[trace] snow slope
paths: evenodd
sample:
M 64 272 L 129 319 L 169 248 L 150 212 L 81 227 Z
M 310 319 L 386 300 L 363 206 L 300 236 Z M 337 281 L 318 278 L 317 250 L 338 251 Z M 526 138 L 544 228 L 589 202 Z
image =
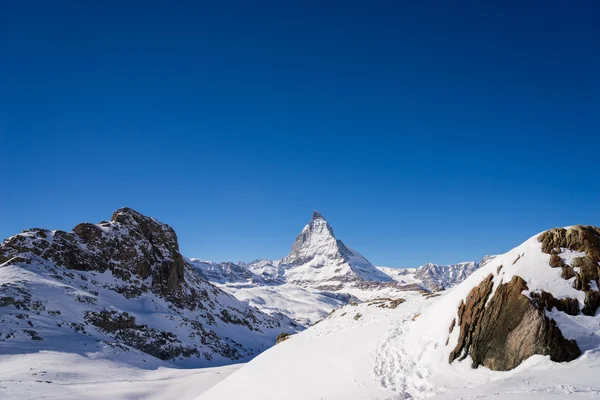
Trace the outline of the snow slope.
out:
M 508 282 L 515 274 L 526 280 L 529 290 L 523 293 L 546 290 L 558 298 L 569 296 L 583 301 L 581 293 L 573 288 L 573 278 L 566 280 L 560 276 L 560 268 L 549 267 L 550 255 L 542 252 L 536 235 L 511 251 L 492 259 L 455 288 L 430 296 L 407 291 L 402 297 L 407 300 L 394 309 L 378 307 L 378 301 L 345 306 L 314 327 L 295 335 L 265 352 L 198 398 L 204 400 L 242 398 L 250 400 L 257 399 L 329 399 L 382 399 L 427 398 L 433 396 L 442 399 L 487 398 L 563 398 L 570 396 L 596 399 L 600 393 L 600 382 L 597 378 L 600 367 L 600 316 L 570 315 L 554 310 L 546 312 L 557 324 L 567 338 L 576 340 L 583 353 L 578 359 L 568 363 L 555 363 L 545 356 L 532 356 L 513 370 L 500 372 L 481 367 L 473 369 L 469 358 L 449 364 L 448 357 L 458 340 L 459 328 L 449 333 L 449 326 L 456 317 L 459 303 L 491 273 L 494 277 L 494 290 L 503 282 Z M 566 263 L 571 263 L 580 253 L 562 249 L 561 256 Z
M 104 353 L 67 353 L 48 351 L 10 355 L 0 355 L 0 397 L 4 400 L 22 400 L 47 398 L 100 400 L 109 399 L 119 400 L 134 399 L 173 399 L 188 400 L 207 390 L 240 368 L 244 364 L 236 364 L 227 366 L 197 369 L 176 369 L 159 362 L 148 361 L 147 365 L 138 367 L 104 358 Z
M 391 340 L 389 326 L 392 320 L 401 325 L 406 325 L 423 306 L 429 301 L 416 292 L 407 292 L 406 296 L 408 300 L 395 309 L 381 308 L 369 303 L 354 305 L 348 305 L 336 311 L 325 320 L 303 332 L 292 337 L 260 355 L 251 362 L 198 398 L 203 400 L 243 398 L 249 400 L 258 399 L 265 400 L 284 399 L 291 400 L 336 399 L 359 400 L 380 398 L 385 399 L 395 395 L 393 388 L 382 386 L 382 379 L 376 375 L 376 371 L 386 368 L 387 356 L 386 343 Z
M 292 284 L 285 284 L 277 286 L 253 286 L 217 285 L 240 300 L 270 315 L 284 314 L 305 326 L 313 325 L 328 315 L 331 311 L 348 303 L 354 296 L 312 290 Z

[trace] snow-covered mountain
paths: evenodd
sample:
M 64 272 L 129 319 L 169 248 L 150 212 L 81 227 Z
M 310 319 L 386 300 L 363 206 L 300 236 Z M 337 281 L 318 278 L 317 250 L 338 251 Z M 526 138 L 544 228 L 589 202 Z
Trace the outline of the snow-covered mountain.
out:
M 280 260 L 263 259 L 245 263 L 216 263 L 191 259 L 190 261 L 204 277 L 224 290 L 267 313 L 284 313 L 304 325 L 313 324 L 329 314 L 332 310 L 354 300 L 367 300 L 379 297 L 394 297 L 408 290 L 426 291 L 436 291 L 452 287 L 463 280 L 478 267 L 478 263 L 470 262 L 446 266 L 427 264 L 418 268 L 399 269 L 376 267 L 363 256 L 337 239 L 331 226 L 319 212 L 314 211 L 310 221 L 296 238 L 288 255 Z
M 600 267 L 600 228 L 577 226 L 564 229 L 553 229 L 534 236 L 509 252 L 491 259 L 461 283 L 449 290 L 434 294 L 405 292 L 401 299 L 382 299 L 350 304 L 334 312 L 320 323 L 276 345 L 200 396 L 197 400 L 215 400 L 236 398 L 268 400 L 275 399 L 381 400 L 414 398 L 461 399 L 467 398 L 498 399 L 528 399 L 597 398 L 600 394 L 600 382 L 597 378 L 600 367 Z
M 285 278 L 287 282 L 305 286 L 316 287 L 337 285 L 342 286 L 348 283 L 359 282 L 391 282 L 391 278 L 380 271 L 359 253 L 351 249 L 335 237 L 332 227 L 319 212 L 314 211 L 311 220 L 304 228 L 293 243 L 291 252 L 278 263 L 285 269 Z
M 377 268 L 399 282 L 420 284 L 427 289 L 432 291 L 436 291 L 448 289 L 463 281 L 472 273 L 479 268 L 480 264 L 473 262 L 465 262 L 461 263 L 448 265 L 440 265 L 429 263 L 416 268 L 397 269 L 382 267 Z
M 4 354 L 45 350 L 76 352 L 99 352 L 110 358 L 131 358 L 130 354 L 137 354 L 138 362 L 155 357 L 175 364 L 204 366 L 248 360 L 272 345 L 279 333 L 296 331 L 301 328 L 289 318 L 277 313 L 265 314 L 224 292 L 201 277 L 179 252 L 176 233 L 168 226 L 128 208 L 121 208 L 114 213 L 111 220 L 97 224 L 81 223 L 70 232 L 30 229 L 4 240 L 0 247 L 0 352 Z M 238 272 L 231 264 L 228 277 Z

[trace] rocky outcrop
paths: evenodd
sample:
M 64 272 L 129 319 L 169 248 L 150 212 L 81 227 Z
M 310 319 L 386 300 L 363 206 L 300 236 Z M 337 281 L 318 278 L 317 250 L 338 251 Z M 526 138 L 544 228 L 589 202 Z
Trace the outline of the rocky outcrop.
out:
M 291 336 L 291 334 L 287 333 L 282 333 L 278 335 L 276 339 L 276 344 L 278 344 L 289 339 Z
M 565 339 L 555 321 L 547 317 L 544 311 L 545 303 L 531 299 L 521 293 L 528 289 L 526 283 L 522 278 L 515 276 L 507 283 L 500 285 L 493 294 L 493 277 L 491 273 L 481 284 L 471 290 L 466 300 L 460 304 L 458 312 L 460 332 L 457 345 L 451 353 L 449 361 L 462 360 L 469 354 L 473 361 L 473 368 L 483 365 L 493 370 L 510 370 L 519 365 L 522 361 L 535 354 L 548 355 L 552 361 L 570 361 L 578 357 L 581 352 L 575 341 Z
M 596 261 L 600 261 L 600 228 L 589 226 L 578 225 L 568 228 L 556 228 L 546 231 L 539 235 L 538 241 L 542 243 L 542 251 L 551 255 L 553 250 L 560 254 L 561 248 L 566 248 L 575 251 L 586 252 L 587 255 Z
M 107 270 L 126 281 L 151 279 L 151 290 L 159 295 L 174 295 L 181 290 L 185 262 L 179 251 L 177 237 L 172 228 L 129 208 L 121 208 L 114 213 L 110 222 L 106 221 L 99 224 L 82 223 L 74 227 L 72 232 L 31 229 L 7 239 L 0 247 L 0 263 L 7 261 L 17 255 L 26 258 L 28 253 L 72 270 L 103 272 Z
M 530 296 L 536 303 L 535 303 L 538 308 L 544 308 L 548 311 L 552 311 L 553 308 L 566 313 L 570 315 L 578 315 L 580 311 L 579 301 L 574 298 L 566 298 L 556 299 L 552 294 L 545 291 L 541 291 L 540 293 L 531 293 Z
M 598 289 L 600 285 L 600 228 L 589 226 L 577 225 L 569 228 L 556 228 L 546 231 L 539 235 L 538 240 L 542 245 L 542 252 L 550 255 L 550 267 L 562 267 L 561 276 L 565 279 L 575 278 L 573 285 L 574 288 L 585 292 L 585 302 L 581 312 L 592 317 L 600 306 L 600 293 Z M 585 253 L 585 255 L 575 258 L 571 265 L 566 264 L 560 256 L 564 249 Z

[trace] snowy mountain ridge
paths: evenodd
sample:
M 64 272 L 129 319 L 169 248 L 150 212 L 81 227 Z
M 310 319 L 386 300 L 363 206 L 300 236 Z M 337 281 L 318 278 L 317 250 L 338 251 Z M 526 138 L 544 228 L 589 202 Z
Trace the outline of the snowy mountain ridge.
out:
M 168 226 L 128 208 L 121 208 L 114 213 L 111 220 L 97 224 L 81 223 L 70 232 L 30 229 L 4 240 L 0 245 L 0 348 L 4 354 L 35 350 L 94 351 L 119 359 L 128 358 L 127 353 L 139 353 L 138 361 L 154 357 L 174 364 L 204 366 L 248 360 L 272 345 L 280 332 L 295 332 L 302 328 L 287 317 L 277 313 L 267 315 L 224 292 L 202 278 L 180 253 L 175 232 Z
M 448 265 L 440 265 L 427 263 L 417 268 L 400 268 L 376 267 L 381 271 L 388 275 L 398 282 L 407 283 L 420 284 L 426 289 L 432 291 L 438 291 L 448 289 L 461 282 L 481 266 L 480 264 L 472 261 Z

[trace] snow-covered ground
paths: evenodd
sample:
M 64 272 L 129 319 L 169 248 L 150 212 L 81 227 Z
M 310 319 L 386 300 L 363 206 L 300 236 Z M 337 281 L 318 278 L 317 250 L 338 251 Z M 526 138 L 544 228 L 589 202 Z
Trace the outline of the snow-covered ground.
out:
M 346 306 L 336 311 L 325 320 L 266 351 L 237 372 L 199 397 L 203 400 L 243 398 L 267 400 L 272 399 L 304 400 L 331 399 L 387 399 L 397 394 L 393 376 L 412 367 L 410 359 L 402 356 L 402 347 L 397 346 L 397 340 L 424 306 L 432 301 L 416 292 L 407 292 L 404 297 L 408 300 L 395 309 L 379 308 L 377 304 L 367 303 Z
M 228 284 L 226 285 L 216 284 L 218 287 L 231 294 L 239 300 L 243 301 L 253 306 L 270 315 L 280 313 L 286 315 L 305 326 L 310 326 L 327 316 L 332 310 L 340 307 L 347 303 L 347 300 L 339 294 L 330 293 L 330 294 L 312 290 L 292 284 L 288 284 L 273 286 L 258 286 L 236 285 Z
M 149 364 L 143 368 L 105 359 L 97 354 L 83 354 L 44 351 L 28 354 L 0 355 L 0 399 L 5 400 L 64 399 L 78 400 L 83 399 L 97 400 L 112 399 L 116 400 L 137 399 L 170 399 L 184 400 L 196 397 L 240 368 L 244 364 L 239 364 L 220 367 L 196 369 L 181 369 L 171 368 L 156 364 L 149 360 Z

